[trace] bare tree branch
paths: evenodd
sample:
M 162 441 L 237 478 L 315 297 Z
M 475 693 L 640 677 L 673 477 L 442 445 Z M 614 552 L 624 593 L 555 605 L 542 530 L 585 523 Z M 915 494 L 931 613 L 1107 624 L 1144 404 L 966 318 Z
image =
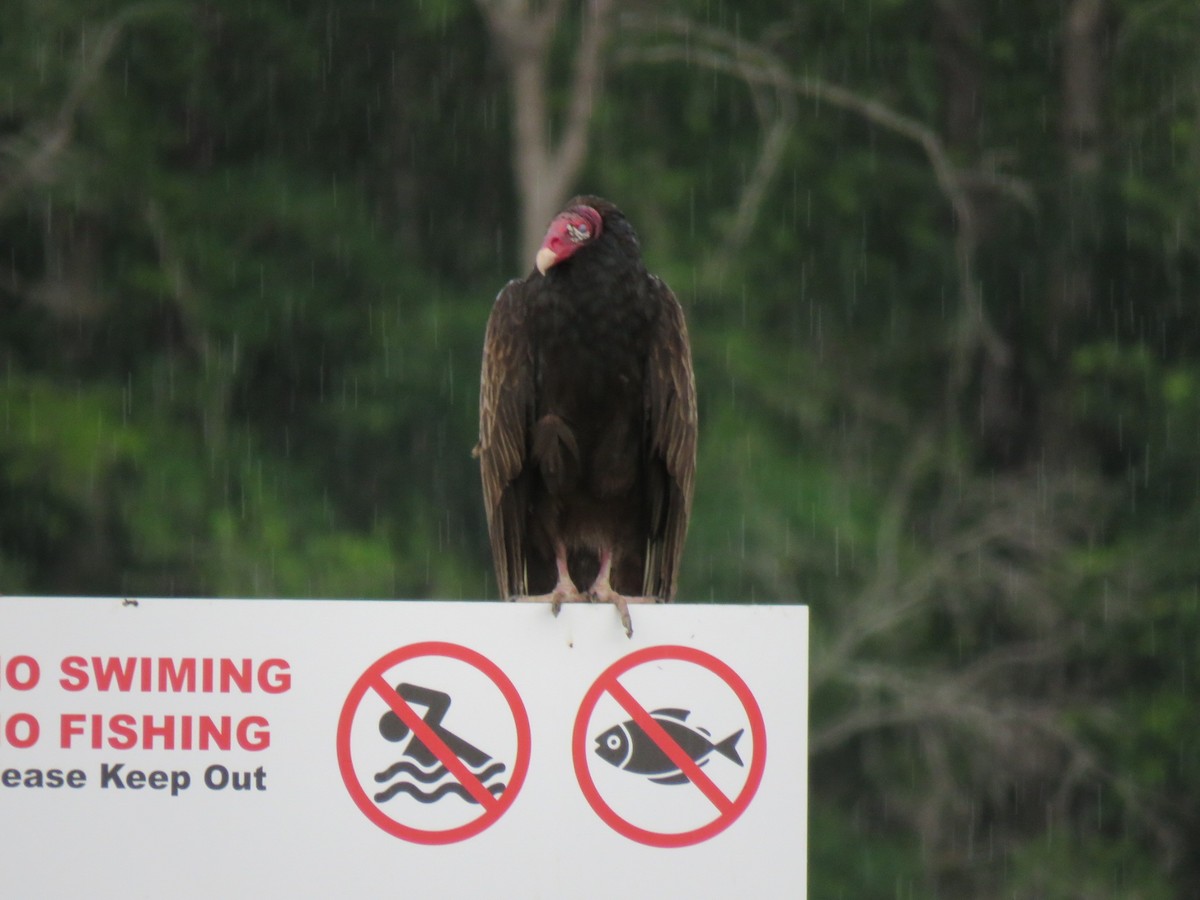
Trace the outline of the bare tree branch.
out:
M 611 32 L 615 0 L 587 0 L 583 13 L 583 22 L 575 50 L 569 100 L 559 140 L 552 139 L 548 86 L 551 43 L 560 24 L 565 6 L 564 0 L 551 0 L 536 10 L 528 0 L 478 0 L 508 74 L 513 112 L 513 160 L 521 211 L 521 252 L 524 262 L 533 258 L 545 227 L 578 176 L 586 157 L 589 129 L 604 72 L 603 57 Z
M 15 268 L 8 264 L 0 264 L 0 288 L 9 293 L 15 296 L 19 296 L 24 293 L 25 287 L 23 279 L 21 275 Z
M 84 45 L 74 80 L 56 113 L 51 119 L 30 125 L 25 132 L 0 145 L 0 157 L 7 157 L 15 162 L 17 170 L 0 181 L 0 209 L 4 208 L 15 195 L 31 184 L 49 184 L 57 178 L 58 168 L 73 137 L 77 115 L 115 50 L 126 29 L 136 20 L 181 9 L 174 4 L 153 2 L 141 4 L 126 8 L 106 22 L 93 37 L 84 32 L 91 40 L 80 42 Z
M 1000 366 L 1008 366 L 1011 352 L 986 315 L 973 263 L 978 228 L 966 185 L 983 185 L 1012 197 L 1027 206 L 1033 206 L 1032 193 L 1018 180 L 983 171 L 972 172 L 969 179 L 953 164 L 942 140 L 933 129 L 875 99 L 865 97 L 847 88 L 812 77 L 795 77 L 769 51 L 719 29 L 701 25 L 684 17 L 628 15 L 622 19 L 623 26 L 658 39 L 664 34 L 677 36 L 682 42 L 624 46 L 617 58 L 618 62 L 685 62 L 736 77 L 751 85 L 768 86 L 848 111 L 917 144 L 924 152 L 939 188 L 953 210 L 956 223 L 954 246 L 961 300 L 959 325 L 956 330 L 947 404 L 951 406 L 968 380 L 972 353 L 978 345 Z
M 233 397 L 232 388 L 241 364 L 241 357 L 236 334 L 227 349 L 223 349 L 204 326 L 200 312 L 205 302 L 187 275 L 185 262 L 172 237 L 166 218 L 156 201 L 151 200 L 143 208 L 143 217 L 153 241 L 159 262 L 169 279 L 174 308 L 181 332 L 184 345 L 201 363 L 206 376 L 201 400 L 202 426 L 206 446 L 218 448 L 228 441 L 229 410 Z

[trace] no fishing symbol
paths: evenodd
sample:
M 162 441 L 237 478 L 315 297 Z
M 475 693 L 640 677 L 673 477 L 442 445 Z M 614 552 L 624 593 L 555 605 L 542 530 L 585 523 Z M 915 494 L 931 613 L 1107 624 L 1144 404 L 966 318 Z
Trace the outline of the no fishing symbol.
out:
M 590 805 L 605 823 L 628 839 L 656 847 L 682 847 L 708 840 L 730 826 L 747 809 L 761 781 L 766 761 L 766 730 L 761 710 L 748 686 L 729 665 L 709 654 L 691 647 L 661 646 L 636 651 L 610 666 L 587 691 L 576 717 L 572 741 L 573 759 L 577 780 Z
M 495 664 L 474 650 L 447 642 L 425 642 L 399 648 L 372 664 L 354 684 L 343 706 L 337 733 L 337 752 L 342 779 L 357 806 L 373 823 L 394 836 L 419 844 L 448 844 L 474 836 L 498 820 L 514 801 L 524 781 L 529 766 L 530 728 L 526 710 L 512 682 Z

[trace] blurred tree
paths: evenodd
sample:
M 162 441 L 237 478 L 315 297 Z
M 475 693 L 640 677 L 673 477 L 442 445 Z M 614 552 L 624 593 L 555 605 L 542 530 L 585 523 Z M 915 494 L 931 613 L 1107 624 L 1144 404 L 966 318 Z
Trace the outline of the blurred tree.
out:
M 597 98 L 601 90 L 614 0 L 590 0 L 581 6 L 578 43 L 570 48 L 571 73 L 560 137 L 553 139 L 555 112 L 551 99 L 560 80 L 552 70 L 552 53 L 567 10 L 565 0 L 550 0 L 541 4 L 495 0 L 477 0 L 488 23 L 492 38 L 508 76 L 512 123 L 512 163 L 519 196 L 521 262 L 533 259 L 548 223 L 576 183 L 587 154 L 589 131 Z

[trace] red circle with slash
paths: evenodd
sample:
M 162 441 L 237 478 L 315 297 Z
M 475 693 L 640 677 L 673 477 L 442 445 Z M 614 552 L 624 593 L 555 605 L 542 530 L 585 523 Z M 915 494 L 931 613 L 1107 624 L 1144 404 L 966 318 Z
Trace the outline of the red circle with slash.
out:
M 585 695 L 575 721 L 572 741 L 573 761 L 577 779 L 588 802 L 604 822 L 621 835 L 646 845 L 668 848 L 689 846 L 710 839 L 731 825 L 748 807 L 761 782 L 766 760 L 766 727 L 760 708 L 747 684 L 730 666 L 708 653 L 691 647 L 663 645 L 635 651 L 612 665 L 600 675 Z M 720 678 L 734 693 L 746 712 L 753 741 L 753 753 L 744 784 L 736 796 L 728 797 L 617 679 L 638 666 L 664 660 L 681 661 L 702 667 Z M 610 695 L 657 746 L 710 801 L 717 813 L 714 819 L 697 828 L 682 832 L 663 832 L 642 828 L 617 813 L 599 793 L 590 771 L 587 742 L 589 722 L 597 703 L 604 694 Z
M 342 778 L 355 803 L 370 820 L 386 832 L 410 842 L 429 845 L 447 844 L 470 838 L 494 824 L 515 801 L 528 771 L 531 740 L 530 722 L 523 703 L 511 681 L 497 665 L 478 652 L 457 644 L 436 641 L 412 644 L 393 651 L 372 664 L 354 684 L 342 708 L 337 731 L 337 755 Z M 516 734 L 516 752 L 510 780 L 499 796 L 492 795 L 450 748 L 391 686 L 384 676 L 387 671 L 408 660 L 426 656 L 439 656 L 457 660 L 482 672 L 501 693 L 511 713 Z M 363 788 L 354 767 L 351 746 L 351 729 L 362 702 L 369 692 L 378 695 L 412 732 L 437 758 L 481 807 L 481 814 L 467 823 L 442 830 L 422 829 L 399 822 L 384 813 Z

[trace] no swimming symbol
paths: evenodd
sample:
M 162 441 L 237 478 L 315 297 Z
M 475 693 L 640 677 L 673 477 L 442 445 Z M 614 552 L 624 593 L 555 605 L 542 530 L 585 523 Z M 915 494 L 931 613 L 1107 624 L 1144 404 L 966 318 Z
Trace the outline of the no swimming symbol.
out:
M 403 647 L 383 657 L 367 669 L 352 688 L 344 704 L 338 726 L 337 751 L 342 778 L 355 803 L 370 820 L 389 833 L 417 844 L 446 844 L 469 838 L 493 824 L 513 804 L 529 769 L 530 725 L 523 703 L 511 681 L 495 664 L 474 650 L 446 642 L 424 642 Z M 403 745 L 397 759 L 396 745 Z
M 402 758 L 374 776 L 375 781 L 388 786 L 373 796 L 376 803 L 382 803 L 401 793 L 406 793 L 421 803 L 435 803 L 449 796 L 457 796 L 470 803 L 481 803 L 468 787 L 455 778 L 436 751 L 423 742 L 400 713 L 393 709 L 382 715 L 379 724 L 380 735 L 390 742 L 400 742 L 409 739 L 402 753 Z M 394 690 L 410 708 L 414 705 L 423 706 L 427 711 L 419 718 L 468 769 L 485 791 L 494 796 L 501 795 L 508 785 L 498 779 L 508 767 L 444 727 L 442 722 L 452 703 L 449 693 L 409 683 L 400 683 Z

